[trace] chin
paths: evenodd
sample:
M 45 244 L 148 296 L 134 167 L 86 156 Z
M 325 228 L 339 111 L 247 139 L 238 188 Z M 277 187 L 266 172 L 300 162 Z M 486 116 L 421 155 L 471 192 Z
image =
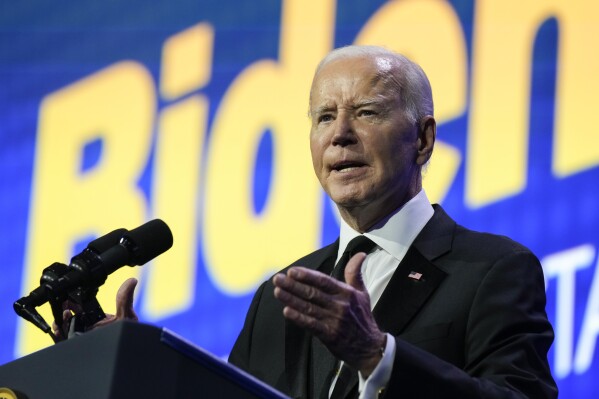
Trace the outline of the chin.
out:
M 365 205 L 369 202 L 367 197 L 363 195 L 359 195 L 355 194 L 336 194 L 329 195 L 333 202 L 339 207 L 349 209 L 354 208 Z

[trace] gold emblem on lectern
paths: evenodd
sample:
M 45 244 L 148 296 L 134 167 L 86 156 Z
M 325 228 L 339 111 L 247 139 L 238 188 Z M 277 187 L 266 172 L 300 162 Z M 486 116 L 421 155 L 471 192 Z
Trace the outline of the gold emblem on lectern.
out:
M 11 389 L 3 387 L 0 387 L 0 399 L 18 399 L 17 396 Z

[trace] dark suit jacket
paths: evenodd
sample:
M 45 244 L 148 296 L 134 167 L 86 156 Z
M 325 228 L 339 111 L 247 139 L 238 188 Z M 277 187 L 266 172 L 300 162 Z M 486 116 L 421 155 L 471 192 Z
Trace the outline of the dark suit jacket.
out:
M 435 206 L 435 214 L 418 236 L 394 274 L 373 312 L 380 328 L 396 337 L 397 348 L 391 378 L 384 394 L 385 398 L 555 398 L 557 390 L 548 366 L 547 353 L 553 339 L 553 332 L 545 313 L 545 294 L 542 270 L 538 260 L 528 249 L 505 237 L 470 231 L 456 224 L 439 206 Z M 252 302 L 242 331 L 229 357 L 229 361 L 292 397 L 309 398 L 310 335 L 284 319 L 280 302 L 274 298 L 271 280 L 259 287 Z M 323 270 L 334 262 L 338 249 L 337 242 L 296 261 L 292 264 Z M 356 385 L 346 387 L 348 398 L 357 396 Z M 413 271 L 423 274 L 419 281 L 407 276 Z

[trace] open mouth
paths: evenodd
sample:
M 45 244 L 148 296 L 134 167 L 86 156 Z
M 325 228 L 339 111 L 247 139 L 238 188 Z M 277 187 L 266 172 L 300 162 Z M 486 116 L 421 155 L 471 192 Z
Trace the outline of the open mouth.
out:
M 343 162 L 338 162 L 332 165 L 331 170 L 341 173 L 348 173 L 361 167 L 365 166 L 365 164 L 361 162 L 355 161 L 341 161 Z

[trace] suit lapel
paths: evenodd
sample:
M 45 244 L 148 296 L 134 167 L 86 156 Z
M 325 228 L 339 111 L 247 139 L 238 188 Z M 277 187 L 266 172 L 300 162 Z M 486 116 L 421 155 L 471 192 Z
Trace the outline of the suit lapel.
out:
M 443 210 L 440 206 L 434 205 L 435 213 L 419 234 L 398 266 L 373 311 L 374 317 L 382 330 L 397 336 L 405 328 L 446 276 L 445 272 L 434 265 L 433 261 L 451 250 L 456 224 Z
M 309 388 L 310 366 L 309 368 L 311 344 L 310 346 L 311 335 L 288 320 L 285 320 L 285 367 L 287 382 L 289 388 L 290 396 L 295 398 L 304 397 L 309 397 L 311 392 Z M 337 254 L 339 242 L 338 241 L 294 263 L 292 266 L 302 266 L 321 271 L 328 274 L 332 271 Z
M 446 274 L 424 258 L 416 248 L 412 246 L 401 261 L 378 302 L 373 311 L 374 316 L 380 329 L 394 335 L 398 335 L 407 325 L 441 282 Z

